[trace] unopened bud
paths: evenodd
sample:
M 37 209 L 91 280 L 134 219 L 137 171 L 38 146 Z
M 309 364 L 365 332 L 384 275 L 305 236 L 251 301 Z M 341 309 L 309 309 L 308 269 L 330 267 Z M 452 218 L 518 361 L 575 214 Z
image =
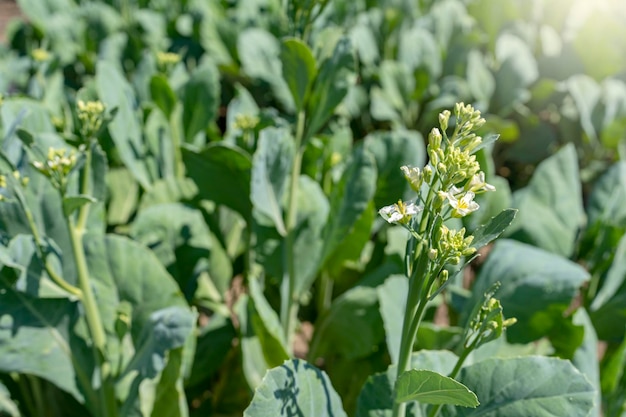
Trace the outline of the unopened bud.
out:
M 426 165 L 423 170 L 423 178 L 426 183 L 430 183 L 433 173 L 432 169 L 430 165 Z
M 434 248 L 430 248 L 428 252 L 428 256 L 431 261 L 432 261 L 436 260 L 438 256 L 438 252 L 437 249 Z
M 440 133 L 439 129 L 435 128 L 433 128 L 430 133 L 428 138 L 429 142 L 429 145 L 435 150 L 439 149 L 441 147 L 442 137 L 441 133 Z
M 460 258 L 459 256 L 455 256 L 455 257 L 450 258 L 449 263 L 453 265 L 458 265 L 460 262 Z
M 445 110 L 439 114 L 439 121 L 442 131 L 446 131 L 446 130 L 448 126 L 450 116 L 450 112 L 449 110 Z
M 442 285 L 447 281 L 449 277 L 449 273 L 448 271 L 444 269 L 440 274 L 439 278 L 440 280 L 440 285 Z

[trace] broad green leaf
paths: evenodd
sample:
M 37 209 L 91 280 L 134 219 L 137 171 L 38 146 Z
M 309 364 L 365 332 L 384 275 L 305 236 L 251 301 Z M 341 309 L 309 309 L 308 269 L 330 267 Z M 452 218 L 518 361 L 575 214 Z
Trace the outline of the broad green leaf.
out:
M 509 240 L 499 240 L 495 244 L 478 275 L 472 291 L 472 297 L 466 304 L 462 317 L 467 320 L 471 309 L 486 290 L 499 280 L 502 284 L 496 296 L 502 303 L 504 316 L 517 318 L 517 324 L 507 329 L 507 339 L 514 343 L 527 343 L 546 335 L 553 330 L 558 330 L 558 326 L 565 320 L 564 314 L 582 284 L 589 279 L 589 274 L 580 266 L 566 259 L 532 246 Z
M 249 284 L 250 300 L 251 304 L 247 310 L 251 313 L 249 319 L 256 335 L 259 339 L 267 364 L 271 367 L 277 366 L 289 358 L 289 350 L 286 343 L 282 327 L 278 316 L 269 304 L 262 291 L 256 277 L 249 280 Z
M 69 294 L 52 281 L 44 267 L 36 245 L 32 236 L 20 234 L 11 239 L 7 247 L 0 246 L 0 264 L 2 268 L 7 268 L 2 273 L 6 282 L 10 282 L 16 290 L 33 297 L 44 298 L 66 298 Z M 59 250 L 51 241 L 44 239 L 42 243 L 44 253 L 47 255 L 46 259 L 54 272 L 62 276 L 62 258 Z M 8 268 L 14 269 L 15 276 L 11 277 Z
M 306 110 L 307 120 L 304 137 L 308 139 L 315 135 L 323 127 L 347 93 L 351 82 L 350 77 L 354 68 L 354 61 L 353 52 L 348 38 L 341 38 L 336 44 L 332 55 L 328 58 L 320 63 L 318 74 L 312 87 Z
M 397 276 L 391 276 L 385 280 L 384 284 L 377 287 L 377 291 L 379 302 L 380 313 L 383 320 L 387 344 L 387 348 L 393 364 L 398 363 L 402 329 L 408 291 L 408 280 L 405 276 L 399 275 Z
M 44 133 L 51 133 L 56 132 L 51 122 L 49 114 L 42 104 L 34 100 L 25 98 L 13 98 L 11 99 L 4 99 L 0 111 L 0 119 L 3 130 L 2 133 L 2 151 L 7 154 L 10 160 L 15 164 L 20 160 L 22 153 L 22 147 L 21 140 L 16 140 L 14 136 L 17 132 L 18 128 L 22 129 L 32 136 Z
M 91 372 L 88 366 L 91 352 L 87 348 L 86 344 L 76 333 L 77 321 L 80 317 L 77 302 L 59 298 L 35 298 L 17 291 L 6 283 L 4 277 L 0 275 L 0 284 L 4 290 L 0 293 L 0 315 L 2 323 L 0 327 L 0 370 L 4 373 L 15 372 L 36 375 L 51 382 L 61 389 L 69 393 L 80 402 L 85 403 L 84 395 L 95 395 L 91 388 Z M 84 366 L 74 367 L 73 358 L 81 362 Z M 92 396 L 91 401 L 96 400 Z
M 0 383 L 0 413 L 4 414 L 8 417 L 20 417 L 20 413 L 18 407 L 15 403 L 11 398 L 10 394 L 4 384 Z
M 139 188 L 138 184 L 134 179 L 129 171 L 125 168 L 112 168 L 106 177 L 108 194 L 107 223 L 111 225 L 126 224 L 136 209 L 137 203 L 139 196 Z
M 196 209 L 177 203 L 167 203 L 150 206 L 139 212 L 130 230 L 130 235 L 136 240 L 151 248 L 157 256 L 161 263 L 176 280 L 188 301 L 199 298 L 197 292 L 202 286 L 204 280 L 211 281 L 209 285 L 215 288 L 213 299 L 219 301 L 228 289 L 232 275 L 232 266 L 224 250 L 208 228 L 200 211 Z
M 286 231 L 283 219 L 283 212 L 282 205 L 284 192 L 289 179 L 295 153 L 295 147 L 293 139 L 287 129 L 267 128 L 260 132 L 257 149 L 253 157 L 251 177 L 251 198 L 255 213 L 269 218 L 281 236 L 286 236 Z M 256 219 L 264 224 L 263 219 Z
M 334 300 L 329 310 L 317 319 L 315 328 L 316 330 L 310 348 L 311 353 L 317 357 L 323 357 L 326 352 L 336 353 L 348 359 L 358 359 L 372 354 L 384 338 L 382 321 L 378 309 L 378 297 L 375 288 L 359 286 L 349 290 Z
M 605 395 L 609 393 L 613 393 L 620 388 L 620 383 L 626 371 L 626 339 L 623 339 L 614 351 L 605 353 L 605 355 L 602 361 L 601 378 L 601 393 Z
M 186 148 L 182 148 L 182 153 L 188 176 L 193 180 L 198 188 L 200 197 L 229 207 L 241 214 L 246 221 L 250 221 L 251 215 L 250 186 L 250 173 L 252 165 L 250 156 L 239 148 L 217 143 L 208 146 L 199 152 Z
M 361 391 L 358 398 L 356 416 L 359 417 L 391 417 L 394 402 L 393 389 L 396 379 L 397 369 L 395 365 L 390 365 L 386 372 L 377 373 L 368 378 Z M 411 355 L 411 369 L 427 369 L 442 374 L 449 374 L 452 370 L 458 358 L 451 351 L 438 351 L 422 350 Z M 426 404 L 418 404 L 412 401 L 407 407 L 407 416 L 416 417 L 427 417 Z
M 242 365 L 242 370 L 249 387 L 254 388 L 259 387 L 266 370 L 272 367 L 266 361 L 259 335 L 257 335 L 252 323 L 252 316 L 255 314 L 253 310 L 253 304 L 248 295 L 244 293 L 237 301 L 234 308 L 239 324 L 239 329 L 241 345 Z
M 468 52 L 467 72 L 466 70 L 468 83 L 473 96 L 482 103 L 488 105 L 496 87 L 494 76 L 493 76 L 486 63 L 485 56 L 475 49 Z
M 396 383 L 396 402 L 418 401 L 422 403 L 435 404 L 450 404 L 458 406 L 469 407 L 475 408 L 479 403 L 476 395 L 465 386 L 453 379 L 432 371 L 426 370 L 409 370 L 400 375 Z
M 308 46 L 300 40 L 295 38 L 289 38 L 281 42 L 281 47 L 280 56 L 282 63 L 282 74 L 291 92 L 296 107 L 296 111 L 300 111 L 304 106 L 308 98 L 314 80 L 317 74 L 316 64 L 314 56 Z
M 236 48 L 238 57 L 241 62 L 242 69 L 246 75 L 267 82 L 270 86 L 271 90 L 276 98 L 288 112 L 294 109 L 293 99 L 288 85 L 282 75 L 282 66 L 280 58 L 281 46 L 279 40 L 266 30 L 258 27 L 252 27 L 237 33 Z
M 244 417 L 275 417 L 286 413 L 304 417 L 345 417 L 346 414 L 342 407 L 341 400 L 335 391 L 326 373 L 302 360 L 294 359 L 268 371 L 261 384 L 256 390 L 251 403 L 244 413 Z
M 177 98 L 166 77 L 162 74 L 156 74 L 151 77 L 149 86 L 151 97 L 154 102 L 169 120 L 171 116 L 177 101 Z
M 299 180 L 296 198 L 297 216 L 295 230 L 295 240 L 293 249 L 295 262 L 295 279 L 294 296 L 299 299 L 311 286 L 321 266 L 321 257 L 323 246 L 322 231 L 328 219 L 329 211 L 329 204 L 319 184 L 303 174 Z M 258 262 L 263 265 L 267 274 L 281 279 L 287 276 L 283 261 L 285 240 L 279 235 L 275 228 L 255 224 L 255 232 L 257 236 L 257 244 L 256 248 Z
M 626 227 L 626 207 L 623 203 L 626 199 L 626 161 L 619 161 L 610 167 L 606 173 L 594 184 L 587 206 L 587 211 L 589 218 L 589 224 L 592 225 L 598 222 L 622 227 Z
M 576 240 L 576 235 L 585 222 L 585 216 L 582 205 L 582 195 L 578 167 L 578 161 L 576 150 L 573 145 L 569 144 L 539 165 L 536 170 L 527 187 L 513 194 L 515 207 L 519 209 L 519 213 L 506 235 L 552 252 L 567 257 L 572 254 Z
M 480 226 L 472 232 L 474 239 L 471 246 L 479 249 L 491 242 L 501 235 L 507 227 L 511 224 L 517 213 L 517 209 L 507 209 L 504 210 L 496 216 L 491 218 L 487 223 Z
M 622 319 L 626 317 L 626 234 L 620 240 L 614 254 L 613 261 L 606 274 L 603 284 L 591 305 L 591 316 L 598 334 L 601 339 L 618 342 L 625 337 L 624 328 Z
M 119 156 L 145 190 L 149 188 L 152 180 L 144 162 L 146 150 L 142 138 L 141 129 L 135 96 L 132 88 L 118 68 L 108 61 L 100 60 L 96 65 L 96 86 L 99 98 L 105 105 L 107 109 L 117 108 L 117 112 L 114 118 L 108 126 L 109 131 L 116 147 L 119 152 Z
M 444 408 L 443 417 L 474 417 L 547 417 L 558 416 L 587 417 L 592 408 L 595 394 L 594 389 L 587 379 L 567 361 L 549 357 L 524 357 L 507 359 L 489 359 L 463 368 L 459 375 L 459 381 L 472 389 L 480 400 L 480 406 L 474 409 L 464 408 Z
M 324 263 L 338 245 L 351 230 L 374 196 L 376 188 L 376 165 L 373 156 L 366 150 L 358 147 L 354 152 L 340 180 L 333 190 L 330 200 L 330 211 L 331 215 L 323 231 L 325 241 L 322 259 Z
M 179 178 L 169 177 L 161 180 L 157 180 L 149 191 L 143 194 L 139 206 L 139 211 L 154 205 L 169 203 L 184 202 L 191 202 L 198 193 L 197 187 L 194 181 L 189 178 Z
M 595 390 L 595 397 L 593 410 L 589 417 L 600 417 L 602 404 L 600 377 L 600 370 L 598 360 L 598 338 L 592 322 L 586 310 L 580 307 L 573 316 L 573 324 L 584 328 L 584 338 L 582 343 L 574 353 L 572 360 L 572 364 L 583 374 L 593 386 Z
M 214 119 L 216 115 L 220 100 L 220 92 L 219 73 L 215 65 L 208 61 L 206 61 L 193 71 L 189 80 L 184 86 L 182 91 L 183 111 L 182 121 L 185 131 L 185 141 L 188 143 L 194 143 L 194 139 L 197 134 L 207 128 Z M 196 145 L 204 145 L 203 141 Z
M 146 166 L 152 178 L 156 180 L 160 178 L 176 177 L 175 158 L 179 157 L 175 149 L 173 135 L 173 130 L 177 128 L 171 124 L 163 113 L 159 111 L 151 111 L 146 120 L 143 130 L 145 138 L 146 151 L 151 157 L 146 160 Z
M 63 211 L 65 216 L 69 216 L 82 207 L 88 204 L 95 203 L 97 200 L 90 196 L 86 195 L 72 195 L 74 196 L 63 197 Z
M 364 141 L 364 146 L 375 158 L 378 173 L 376 187 L 376 192 L 374 200 L 377 208 L 394 203 L 407 195 L 410 188 L 400 169 L 402 165 L 407 165 L 420 167 L 424 165 L 426 153 L 422 136 L 418 132 L 406 130 L 397 130 L 389 132 L 375 132 L 368 135 Z
M 580 124 L 583 130 L 588 137 L 597 141 L 599 129 L 594 125 L 594 111 L 601 98 L 601 89 L 599 84 L 586 74 L 578 74 L 569 78 L 565 84 L 575 104 L 579 114 Z
M 144 380 L 141 385 L 140 389 L 143 395 L 141 399 L 141 408 L 144 415 L 152 417 L 187 417 L 189 413 L 189 409 L 184 390 L 182 374 L 183 369 L 183 347 L 169 350 L 168 361 L 158 380 Z
M 207 325 L 199 328 L 197 337 L 195 355 L 190 375 L 186 380 L 186 385 L 190 387 L 205 384 L 208 378 L 212 377 L 220 368 L 225 362 L 226 358 L 232 347 L 232 343 L 237 335 L 233 326 L 230 316 L 226 316 L 216 312 L 211 318 Z

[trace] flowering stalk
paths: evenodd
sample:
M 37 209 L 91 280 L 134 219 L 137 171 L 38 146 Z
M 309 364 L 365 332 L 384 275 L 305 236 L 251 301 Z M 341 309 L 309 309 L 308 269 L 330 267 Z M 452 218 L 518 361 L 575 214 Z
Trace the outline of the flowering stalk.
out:
M 452 135 L 447 134 L 451 112 L 446 110 L 439 115 L 439 128 L 433 128 L 428 137 L 428 164 L 422 168 L 406 166 L 400 167 L 406 179 L 417 195 L 415 201 L 405 202 L 401 200 L 394 204 L 380 209 L 379 213 L 387 222 L 401 225 L 410 232 L 406 255 L 406 275 L 409 280 L 409 288 L 402 331 L 396 378 L 409 369 L 411 355 L 417 332 L 428 303 L 445 286 L 449 275 L 446 266 L 460 264 L 462 259 L 466 259 L 475 254 L 476 248 L 472 247 L 473 236 L 467 235 L 465 229 L 452 230 L 443 223 L 452 218 L 462 218 L 479 209 L 479 205 L 473 200 L 477 194 L 496 189 L 485 182 L 485 177 L 474 154 L 483 140 L 473 132 L 486 122 L 472 106 L 460 103 L 455 106 L 455 125 Z M 394 402 L 393 417 L 405 416 L 405 404 Z M 462 358 L 466 357 L 478 344 L 469 344 Z M 435 416 L 439 408 L 433 408 Z

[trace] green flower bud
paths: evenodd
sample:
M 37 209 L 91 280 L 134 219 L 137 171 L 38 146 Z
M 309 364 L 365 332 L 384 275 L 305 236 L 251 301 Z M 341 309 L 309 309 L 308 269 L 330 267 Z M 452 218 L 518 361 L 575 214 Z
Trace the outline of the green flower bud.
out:
M 428 138 L 430 147 L 435 150 L 440 149 L 442 140 L 442 136 L 438 128 L 433 128 L 430 133 Z
M 447 130 L 450 117 L 451 114 L 449 110 L 445 110 L 439 114 L 439 121 L 442 132 Z
M 434 248 L 430 248 L 428 252 L 428 256 L 431 261 L 433 261 L 437 259 L 438 255 L 438 250 Z
M 430 165 L 426 165 L 423 170 L 423 178 L 426 183 L 430 183 L 433 173 L 432 167 Z
M 447 281 L 449 277 L 449 273 L 448 271 L 444 269 L 440 274 L 439 277 L 440 281 L 440 285 L 442 285 Z

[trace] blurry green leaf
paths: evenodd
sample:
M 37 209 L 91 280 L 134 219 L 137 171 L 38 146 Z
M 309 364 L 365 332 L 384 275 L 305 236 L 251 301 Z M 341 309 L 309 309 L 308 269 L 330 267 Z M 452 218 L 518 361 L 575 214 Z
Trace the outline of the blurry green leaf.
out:
M 250 313 L 249 319 L 256 335 L 258 337 L 263 353 L 268 365 L 271 367 L 277 366 L 289 358 L 289 351 L 286 344 L 282 327 L 278 316 L 266 299 L 257 281 L 257 278 L 253 278 L 249 282 L 250 300 L 251 304 L 248 309 Z
M 182 121 L 185 133 L 185 141 L 188 143 L 194 143 L 194 139 L 197 134 L 207 128 L 211 122 L 215 119 L 220 101 L 220 93 L 219 72 L 213 63 L 207 60 L 192 72 L 190 78 L 184 86 L 182 91 L 183 111 Z M 205 144 L 202 141 L 199 145 Z
M 182 178 L 168 177 L 161 180 L 157 180 L 149 191 L 143 194 L 139 206 L 139 211 L 154 205 L 166 203 L 185 202 L 191 201 L 198 194 L 198 190 L 194 181 L 189 178 Z
M 593 386 L 595 390 L 595 397 L 593 409 L 589 417 L 600 417 L 602 404 L 601 398 L 600 377 L 600 372 L 598 360 L 598 340 L 594 326 L 586 310 L 580 307 L 573 316 L 573 325 L 582 327 L 584 332 L 584 338 L 581 345 L 575 351 L 572 359 L 572 363 L 580 372 L 586 376 L 588 380 Z
M 256 389 L 252 402 L 244 412 L 244 417 L 273 417 L 287 413 L 305 417 L 346 417 L 340 398 L 335 391 L 328 377 L 324 372 L 302 360 L 294 359 L 270 370 L 264 378 L 260 386 Z
M 495 89 L 495 81 L 494 77 L 485 63 L 485 57 L 477 50 L 471 50 L 468 54 L 467 77 L 470 90 L 475 98 L 479 100 L 483 103 L 488 104 Z
M 389 132 L 375 132 L 368 135 L 364 140 L 364 147 L 375 157 L 378 174 L 376 186 L 376 193 L 374 198 L 376 209 L 395 202 L 406 195 L 410 189 L 408 183 L 399 168 L 404 165 L 422 167 L 425 162 L 425 149 L 422 136 L 418 132 L 405 130 L 400 130 Z
M 537 168 L 527 187 L 514 193 L 514 206 L 519 209 L 519 213 L 506 235 L 537 246 L 543 249 L 565 256 L 570 256 L 574 250 L 577 233 L 586 220 L 582 205 L 582 194 L 579 176 L 577 155 L 574 146 L 570 144 L 566 146 L 554 155 L 540 164 Z
M 388 352 L 391 358 L 392 363 L 397 364 L 399 359 L 399 354 L 401 339 L 402 329 L 408 291 L 408 279 L 404 276 L 400 275 L 396 276 L 394 275 L 386 279 L 383 285 L 378 286 L 376 290 L 378 295 L 380 313 L 383 320 L 386 338 Z
M 107 223 L 113 225 L 123 224 L 127 223 L 136 208 L 139 194 L 139 188 L 137 183 L 126 168 L 112 168 L 106 177 L 109 201 L 106 213 L 107 215 Z
M 624 338 L 614 351 L 605 353 L 602 363 L 601 382 L 602 394 L 612 393 L 618 389 L 619 389 L 619 384 L 625 373 L 626 369 L 626 339 Z
M 347 94 L 349 86 L 351 82 L 350 78 L 354 67 L 354 60 L 353 53 L 350 42 L 348 38 L 342 38 L 337 42 L 332 56 L 320 63 L 317 76 L 311 90 L 311 94 L 306 107 L 307 121 L 304 137 L 308 139 L 317 133 L 324 125 L 332 115 L 335 109 Z
M 584 74 L 579 74 L 571 77 L 566 81 L 566 86 L 568 91 L 572 97 L 579 113 L 580 123 L 586 135 L 594 140 L 598 138 L 598 132 L 593 122 L 594 110 L 601 97 L 601 87 L 592 78 Z
M 14 401 L 12 400 L 9 392 L 4 384 L 0 383 L 0 413 L 4 414 L 8 417 L 20 417 L 20 413 L 18 408 Z
M 161 110 L 169 120 L 173 111 L 177 101 L 176 95 L 170 86 L 166 77 L 162 74 L 156 74 L 151 77 L 149 86 L 151 97 L 154 102 Z
M 167 203 L 150 206 L 139 212 L 130 230 L 130 235 L 136 240 L 151 248 L 168 271 L 176 280 L 188 301 L 192 300 L 197 296 L 196 292 L 201 284 L 201 279 L 209 279 L 219 292 L 216 296 L 220 299 L 227 290 L 232 276 L 232 266 L 224 250 L 208 228 L 200 211 L 196 209 L 177 203 Z M 208 277 L 202 276 L 208 273 Z
M 95 82 L 99 97 L 108 109 L 118 108 L 115 118 L 107 126 L 120 157 L 126 166 L 133 174 L 142 187 L 149 189 L 152 180 L 144 162 L 146 155 L 145 145 L 142 141 L 141 127 L 138 116 L 136 99 L 132 88 L 118 68 L 108 61 L 102 61 L 97 62 Z
M 4 288 L 0 295 L 0 315 L 2 322 L 0 329 L 0 369 L 4 373 L 15 372 L 34 375 L 44 378 L 70 394 L 80 402 L 84 402 L 84 393 L 93 392 L 91 388 L 90 371 L 87 367 L 91 352 L 87 350 L 87 346 L 75 333 L 76 322 L 79 318 L 78 303 L 67 299 L 37 298 L 18 292 L 7 284 L 4 277 L 0 275 L 0 287 Z M 80 361 L 86 357 L 88 362 L 82 362 L 83 367 L 74 368 L 72 360 L 75 359 Z
M 518 211 L 515 209 L 505 209 L 496 216 L 491 218 L 488 222 L 480 226 L 472 232 L 474 239 L 472 242 L 471 246 L 477 249 L 479 249 L 499 237 L 511 223 L 515 217 Z
M 437 42 L 431 31 L 417 24 L 410 29 L 401 31 L 398 48 L 398 61 L 406 66 L 410 74 L 414 73 L 416 69 L 424 69 L 429 76 L 429 80 L 434 80 L 441 76 L 443 65 L 441 51 Z M 411 97 L 414 88 L 403 92 L 407 97 Z
M 330 211 L 331 215 L 324 229 L 323 235 L 325 240 L 322 261 L 325 262 L 345 236 L 350 232 L 354 225 L 373 198 L 376 188 L 376 166 L 374 158 L 366 149 L 358 148 L 354 152 L 339 182 L 335 187 L 330 198 Z
M 506 359 L 489 359 L 463 368 L 458 376 L 459 381 L 473 390 L 482 403 L 476 409 L 444 407 L 443 417 L 468 417 L 489 415 L 495 417 L 549 417 L 557 415 L 565 415 L 575 417 L 587 417 L 592 408 L 595 394 L 593 388 L 584 376 L 573 367 L 569 361 L 544 357 L 525 357 Z
M 236 333 L 230 318 L 218 313 L 211 316 L 207 325 L 199 328 L 197 339 L 197 344 L 190 376 L 186 381 L 187 386 L 192 387 L 201 384 L 207 383 L 207 379 L 214 375 L 217 370 L 224 364 L 227 354 L 231 350 L 233 341 L 236 337 Z
M 63 197 L 63 211 L 65 216 L 69 216 L 82 207 L 88 204 L 95 203 L 97 200 L 90 196 L 86 195 L 77 195 L 73 196 Z
M 279 41 L 270 32 L 258 27 L 251 27 L 238 33 L 237 44 L 237 53 L 242 65 L 242 69 L 246 75 L 267 82 L 270 86 L 273 93 L 280 103 L 286 110 L 291 111 L 294 107 L 293 99 L 288 85 L 282 75 L 281 62 L 280 58 L 281 46 Z
M 281 236 L 286 236 L 286 231 L 283 219 L 283 212 L 282 208 L 283 196 L 290 174 L 295 153 L 294 141 L 287 129 L 267 128 L 260 132 L 257 149 L 253 157 L 251 177 L 251 198 L 255 213 L 268 217 L 272 222 Z
M 196 184 L 201 198 L 213 201 L 218 204 L 223 204 L 238 212 L 249 222 L 251 215 L 250 188 L 250 173 L 252 166 L 250 156 L 239 148 L 218 143 L 208 146 L 199 152 L 186 148 L 182 148 L 182 153 L 188 175 Z
M 606 173 L 594 184 L 587 205 L 587 211 L 590 225 L 600 222 L 603 224 L 626 227 L 626 207 L 623 203 L 626 199 L 626 161 L 618 161 L 608 169 Z
M 356 359 L 370 355 L 384 339 L 383 325 L 378 308 L 378 297 L 375 289 L 359 286 L 349 290 L 334 300 L 328 312 L 318 318 L 315 327 L 316 331 L 310 348 L 311 354 L 321 357 L 327 352 L 331 351 L 349 359 Z
M 504 317 L 517 317 L 517 324 L 507 329 L 507 340 L 514 343 L 528 343 L 548 334 L 565 320 L 564 314 L 583 283 L 589 279 L 589 273 L 578 265 L 564 258 L 532 246 L 509 240 L 499 240 L 495 244 L 477 276 L 472 292 L 472 297 L 467 303 L 462 316 L 465 320 L 469 319 L 468 314 L 484 292 L 499 280 L 503 284 L 496 295 L 504 309 Z
M 470 407 L 474 408 L 479 405 L 476 395 L 470 391 L 467 387 L 451 378 L 442 375 L 436 372 L 425 370 L 410 370 L 401 374 L 398 379 L 396 385 L 396 402 L 418 401 L 422 403 L 435 404 L 452 404 L 457 406 Z
M 280 56 L 282 63 L 282 74 L 291 92 L 296 107 L 296 111 L 300 111 L 304 106 L 307 100 L 314 80 L 317 74 L 315 58 L 307 45 L 298 39 L 291 38 L 282 41 L 281 46 Z

